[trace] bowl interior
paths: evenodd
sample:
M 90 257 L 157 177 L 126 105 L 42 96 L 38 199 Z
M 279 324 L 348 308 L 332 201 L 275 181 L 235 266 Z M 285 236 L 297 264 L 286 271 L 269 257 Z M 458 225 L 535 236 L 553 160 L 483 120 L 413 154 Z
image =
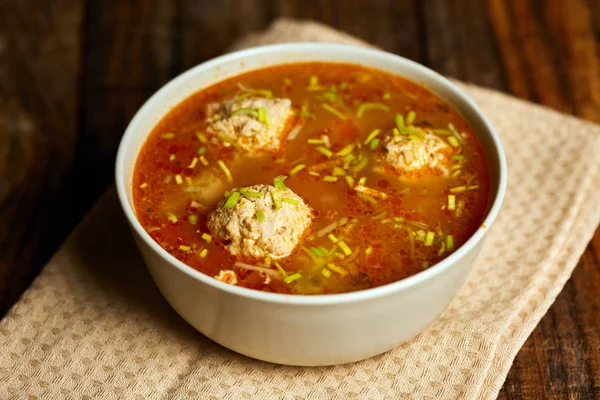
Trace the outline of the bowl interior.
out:
M 410 285 L 411 281 L 425 279 L 439 269 L 447 267 L 464 252 L 477 243 L 495 219 L 504 195 L 506 183 L 506 168 L 504 154 L 500 141 L 486 117 L 470 98 L 444 77 L 419 64 L 392 54 L 377 50 L 344 45 L 316 43 L 290 43 L 253 48 L 221 56 L 191 69 L 171 81 L 151 97 L 138 112 L 129 125 L 121 142 L 117 156 L 116 173 L 117 190 L 127 218 L 135 231 L 168 261 L 186 269 L 198 279 L 214 281 L 220 285 L 230 286 L 205 276 L 180 262 L 157 245 L 140 225 L 135 216 L 132 195 L 132 178 L 137 156 L 149 133 L 170 110 L 192 94 L 225 79 L 253 70 L 275 65 L 298 62 L 323 62 L 350 63 L 378 69 L 404 77 L 429 89 L 455 107 L 476 131 L 486 153 L 490 169 L 490 200 L 484 224 L 467 242 L 448 257 L 425 271 L 394 283 L 356 293 L 375 291 L 392 286 Z M 354 293 L 341 294 L 309 297 L 350 296 Z M 226 289 L 250 291 L 250 289 L 233 287 Z M 263 295 L 286 296 L 253 291 Z M 303 298 L 307 296 L 292 296 Z

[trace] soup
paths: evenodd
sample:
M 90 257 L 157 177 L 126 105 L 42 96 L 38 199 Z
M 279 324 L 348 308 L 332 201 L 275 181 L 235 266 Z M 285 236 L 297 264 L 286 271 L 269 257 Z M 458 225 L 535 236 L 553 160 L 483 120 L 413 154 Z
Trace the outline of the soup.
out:
M 449 104 L 428 90 L 401 77 L 355 65 L 327 63 L 297 63 L 251 71 L 199 91 L 169 111 L 150 134 L 137 159 L 133 180 L 133 197 L 136 216 L 152 238 L 167 251 L 192 268 L 227 283 L 268 292 L 295 294 L 329 294 L 362 290 L 395 282 L 431 267 L 461 246 L 481 225 L 488 205 L 489 171 L 483 150 L 472 128 Z

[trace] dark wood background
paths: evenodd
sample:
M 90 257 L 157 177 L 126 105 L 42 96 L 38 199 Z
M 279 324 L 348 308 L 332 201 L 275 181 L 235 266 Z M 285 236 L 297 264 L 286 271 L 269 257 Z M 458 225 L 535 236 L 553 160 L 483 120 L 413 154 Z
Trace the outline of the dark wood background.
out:
M 265 28 L 277 16 L 320 20 L 455 78 L 503 91 L 596 122 L 600 122 L 600 0 L 281 0 L 224 0 L 220 1 L 164 0 L 135 1 L 115 0 L 0 0 L 0 317 L 11 306 L 94 201 L 113 182 L 113 163 L 118 143 L 126 125 L 143 101 L 173 76 L 224 51 L 240 35 Z M 517 356 L 500 395 L 501 399 L 531 398 L 580 399 L 600 398 L 600 231 L 597 231 L 565 289 Z

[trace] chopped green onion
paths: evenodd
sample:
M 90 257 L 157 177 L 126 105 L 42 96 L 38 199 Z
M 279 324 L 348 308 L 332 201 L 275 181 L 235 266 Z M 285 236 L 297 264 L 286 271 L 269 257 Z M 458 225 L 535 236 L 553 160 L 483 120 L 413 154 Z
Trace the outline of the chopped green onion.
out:
M 460 144 L 458 140 L 455 136 L 449 136 L 447 139 L 448 143 L 453 147 L 455 147 L 455 148 L 460 146 Z
M 348 175 L 346 175 L 345 178 L 346 181 L 349 186 L 352 187 L 354 186 L 354 178 L 352 176 Z
M 204 144 L 208 143 L 208 140 L 204 134 L 200 132 L 197 132 L 196 135 L 200 142 Z
M 320 249 L 316 247 L 311 247 L 309 248 L 317 257 L 321 257 L 326 254 Z
M 324 236 L 338 228 L 348 223 L 348 218 L 346 217 L 342 217 L 342 218 L 332 223 L 324 228 L 323 228 L 313 235 L 312 235 L 307 239 L 309 240 L 313 240 L 320 237 Z
M 338 242 L 338 238 L 332 233 L 330 233 L 329 235 L 328 233 L 328 238 L 330 239 L 333 244 L 334 242 L 334 244 Z
M 359 172 L 366 167 L 368 163 L 368 159 L 367 157 L 363 157 L 363 159 L 359 161 L 356 165 L 352 167 L 352 172 L 355 174 Z
M 388 100 L 391 99 L 392 95 L 390 94 L 392 93 L 386 92 L 384 93 L 383 93 L 382 97 L 384 100 Z
M 218 160 L 217 162 L 219 166 L 227 177 L 227 179 L 230 183 L 233 182 L 233 178 L 230 171 L 223 161 L 222 160 Z
M 220 142 L 234 146 L 235 148 L 239 148 L 239 146 L 235 139 L 231 137 L 223 135 L 217 135 L 217 138 L 222 141 Z
M 265 256 L 264 264 L 266 267 L 270 267 L 272 261 L 271 257 L 267 256 L 266 258 Z
M 343 268 L 336 265 L 332 263 L 328 263 L 327 266 L 327 268 L 338 274 L 343 277 L 344 276 L 348 274 L 348 271 L 347 271 Z
M 467 186 L 463 185 L 464 186 L 460 186 L 453 188 L 451 188 L 450 191 L 452 193 L 458 193 L 473 190 L 479 189 L 480 186 L 478 185 Z
M 334 154 L 337 156 L 344 157 L 350 154 L 351 154 L 355 147 L 355 144 L 351 144 L 348 144 L 341 149 L 341 150 Z
M 379 220 L 385 218 L 387 216 L 387 212 L 385 211 L 383 211 L 371 217 L 372 220 Z
M 188 216 L 188 220 L 190 223 L 190 224 L 194 225 L 196 224 L 198 220 L 198 216 L 194 214 L 192 214 Z
M 335 182 L 339 179 L 338 178 L 337 176 L 325 176 L 323 179 L 323 181 L 328 182 Z
M 309 107 L 307 102 L 304 102 L 301 108 L 301 110 L 300 115 L 305 118 L 309 118 L 314 119 L 315 117 L 315 115 L 314 114 L 310 112 Z
M 456 196 L 454 195 L 448 195 L 448 210 L 455 210 L 456 206 Z
M 175 223 L 178 222 L 178 219 L 176 215 L 171 212 L 167 212 L 166 214 L 168 219 L 171 223 Z
M 382 103 L 371 102 L 373 103 L 364 103 L 359 106 L 357 110 L 356 116 L 361 119 L 363 115 L 367 110 L 374 109 L 380 110 L 388 112 L 391 108 L 387 105 Z
M 273 265 L 274 264 L 276 268 L 284 278 L 287 276 L 287 273 L 281 266 L 277 261 L 273 261 Z
M 273 183 L 276 188 L 280 190 L 287 190 L 287 188 L 283 181 L 288 178 L 286 177 L 288 176 L 282 175 L 275 177 Z
M 317 76 L 313 75 L 309 77 L 309 87 L 314 87 L 318 86 L 319 82 L 319 80 Z
M 452 178 L 457 177 L 461 174 L 462 171 L 459 169 L 457 169 L 451 176 Z
M 281 157 L 275 160 L 276 165 L 277 164 L 281 164 L 285 162 L 285 157 Z
M 441 246 L 438 252 L 438 256 L 442 256 L 445 252 L 446 246 L 445 247 L 445 242 L 442 242 Z
M 178 185 L 179 185 L 183 183 L 183 179 L 181 175 L 180 174 L 176 174 L 175 176 L 175 180 Z
M 265 221 L 265 217 L 264 212 L 260 209 L 258 209 L 255 214 L 257 220 L 261 223 L 263 223 Z
M 333 154 L 333 152 L 325 147 L 321 146 L 319 146 L 315 149 L 318 151 L 326 156 L 326 157 L 330 158 Z
M 283 281 L 288 284 L 292 282 L 301 278 L 303 276 L 299 273 L 297 273 L 284 277 Z
M 357 195 L 360 198 L 374 205 L 377 205 L 377 200 L 373 197 L 369 195 L 362 193 L 358 192 Z
M 342 168 L 335 166 L 333 169 L 333 175 L 336 176 L 342 176 L 346 175 L 346 171 Z
M 257 198 L 265 196 L 264 195 L 264 193 L 259 191 L 255 191 L 247 188 L 241 188 L 240 190 L 241 194 L 247 197 L 253 197 Z
M 376 138 L 371 141 L 370 146 L 371 150 L 376 150 L 380 142 L 380 140 Z
M 200 258 L 205 258 L 208 252 L 208 249 L 203 249 L 199 254 Z
M 458 193 L 463 192 L 467 190 L 467 187 L 463 185 L 464 186 L 460 186 L 452 188 L 450 190 L 451 193 Z
M 148 187 L 148 183 L 145 182 L 143 183 L 139 186 L 141 189 L 146 189 L 144 188 Z
M 166 133 L 159 136 L 163 139 L 171 139 L 175 137 L 175 134 L 173 133 Z
M 276 191 L 272 190 L 271 193 L 275 209 L 279 209 L 282 207 L 281 200 L 279 196 Z
M 463 161 L 467 158 L 463 155 L 459 154 L 455 155 L 453 155 L 452 158 L 453 160 L 458 161 Z
M 288 198 L 282 198 L 281 201 L 292 205 L 297 206 L 300 204 L 299 201 L 299 200 Z
M 344 114 L 328 104 L 321 104 L 321 107 L 325 110 L 331 113 L 339 118 L 343 120 L 346 120 L 347 118 Z
M 186 177 L 184 178 L 186 183 L 188 186 L 192 186 L 193 182 L 191 178 L 192 177 Z
M 318 177 L 321 175 L 317 172 L 313 171 L 309 171 L 308 174 L 312 176 Z
M 354 190 L 363 194 L 367 195 L 384 200 L 388 198 L 388 194 L 384 192 L 367 187 L 363 186 L 359 184 L 360 185 L 354 186 Z
M 365 250 L 365 253 L 368 257 L 368 255 L 372 254 L 373 250 L 373 247 L 372 246 L 368 246 Z
M 212 239 L 212 237 L 211 235 L 207 233 L 203 233 L 201 236 L 201 238 L 207 242 L 207 243 L 211 243 Z
M 241 95 L 236 97 L 236 99 L 241 99 L 255 95 L 263 96 L 267 98 L 272 98 L 273 96 L 272 92 L 270 90 L 264 89 L 256 89 L 248 88 L 240 84 L 238 84 L 241 90 L 245 92 L 245 93 Z
M 330 278 L 331 274 L 331 271 L 326 268 L 323 268 L 321 272 L 322 276 L 324 276 L 326 278 Z
M 201 163 L 205 166 L 208 166 L 209 164 L 205 157 L 203 156 L 201 156 L 200 159 Z
M 231 116 L 232 117 L 239 115 L 246 114 L 251 115 L 257 118 L 258 118 L 258 111 L 254 109 L 250 108 L 239 108 L 232 113 Z
M 412 125 L 416 118 L 416 114 L 415 112 L 411 110 L 408 114 L 406 119 L 406 123 L 409 125 Z
M 415 246 L 414 231 L 409 227 L 405 227 L 406 232 L 407 231 L 409 239 L 410 249 L 410 257 L 413 258 L 415 257 Z
M 338 245 L 342 250 L 346 256 L 352 254 L 352 251 L 344 241 L 340 241 L 339 240 Z
M 175 159 L 175 154 L 170 154 L 169 159 L 170 161 L 174 161 Z
M 407 126 L 409 127 L 404 127 L 399 129 L 402 134 L 406 135 L 410 135 L 414 133 L 415 132 L 415 128 L 412 126 Z M 416 138 L 418 139 L 419 137 L 417 136 Z
M 307 142 L 309 144 L 322 144 L 325 142 L 321 139 L 308 139 Z
M 258 121 L 264 123 L 267 128 L 267 130 L 270 126 L 269 120 L 265 109 L 262 107 L 261 107 L 257 109 L 257 115 Z
M 318 259 L 311 250 L 305 247 L 306 246 L 301 246 L 300 249 L 311 258 L 313 262 L 318 263 L 319 260 Z
M 396 113 L 395 118 L 395 122 L 398 130 L 401 131 L 403 130 L 405 126 L 404 124 L 404 120 L 403 116 L 399 113 Z
M 234 207 L 238 202 L 241 194 L 239 191 L 233 191 L 228 197 L 226 201 L 223 205 L 222 208 L 226 209 L 230 209 Z
M 188 168 L 194 169 L 197 164 L 198 160 L 198 159 L 199 158 L 194 157 L 191 162 L 188 166 Z
M 336 253 L 338 246 L 335 245 L 327 252 L 327 256 L 330 257 L 334 255 Z
M 401 134 L 399 130 L 397 129 L 399 128 L 394 127 L 392 130 L 394 136 L 397 136 Z
M 364 142 L 364 145 L 366 145 L 378 135 L 382 132 L 381 131 L 380 129 L 375 129 L 370 133 Z
M 306 167 L 306 165 L 304 164 L 298 164 L 289 172 L 290 176 L 292 176 L 296 174 Z
M 191 249 L 191 247 L 186 245 L 180 245 L 179 248 L 179 250 L 186 252 L 189 252 Z
M 435 233 L 431 231 L 428 231 L 426 235 L 426 237 L 424 243 L 425 246 L 432 246 L 434 238 L 435 238 Z
M 446 248 L 449 250 L 453 250 L 454 248 L 454 239 L 452 235 L 448 235 L 446 238 Z

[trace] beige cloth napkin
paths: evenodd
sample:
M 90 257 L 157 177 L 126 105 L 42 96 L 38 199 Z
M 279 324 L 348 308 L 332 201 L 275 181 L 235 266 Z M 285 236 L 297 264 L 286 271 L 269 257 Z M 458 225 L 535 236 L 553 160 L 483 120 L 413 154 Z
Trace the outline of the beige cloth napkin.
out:
M 0 324 L 0 398 L 86 399 L 201 398 L 283 398 L 287 399 L 408 398 L 414 399 L 495 398 L 516 353 L 562 289 L 600 220 L 600 127 L 492 91 L 460 84 L 487 114 L 500 133 L 508 155 L 509 183 L 505 203 L 469 281 L 447 311 L 420 336 L 382 355 L 353 364 L 315 368 L 288 367 L 256 361 L 231 352 L 200 335 L 176 315 L 153 285 L 131 238 L 112 190 L 106 193 Z M 359 43 L 354 39 L 317 24 L 280 21 L 264 34 L 246 39 L 240 46 L 287 40 L 313 40 Z

